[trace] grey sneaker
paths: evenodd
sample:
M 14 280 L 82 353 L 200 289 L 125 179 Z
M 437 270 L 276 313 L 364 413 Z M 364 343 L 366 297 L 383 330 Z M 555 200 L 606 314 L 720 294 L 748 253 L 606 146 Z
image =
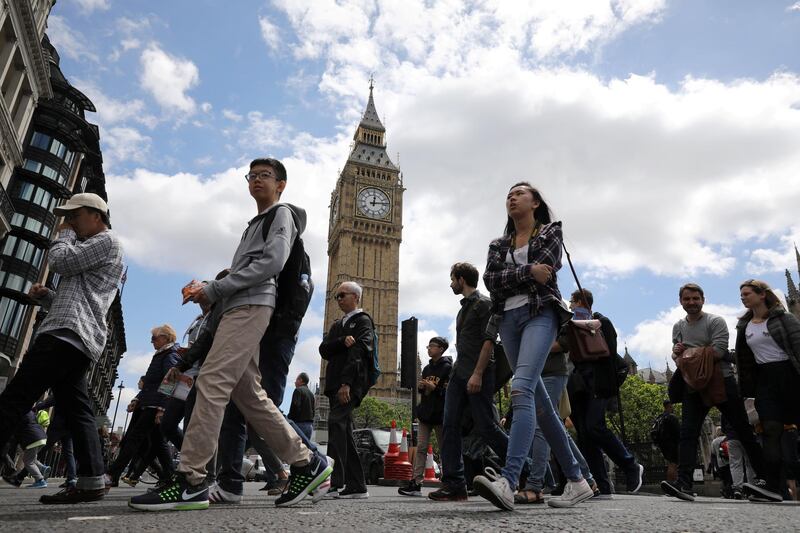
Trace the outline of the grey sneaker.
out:
M 752 501 L 763 502 L 783 502 L 783 496 L 769 489 L 765 480 L 761 479 L 756 479 L 751 483 L 744 483 L 743 486 L 744 492 L 748 495 L 748 499 Z
M 547 500 L 548 505 L 552 507 L 559 508 L 571 507 L 594 496 L 594 492 L 584 478 L 578 481 L 568 481 L 565 485 L 563 494 L 559 497 L 551 498 Z
M 514 494 L 507 479 L 501 476 L 491 467 L 486 467 L 485 472 L 486 476 L 479 475 L 474 478 L 473 485 L 478 494 L 489 501 L 501 510 L 514 511 Z

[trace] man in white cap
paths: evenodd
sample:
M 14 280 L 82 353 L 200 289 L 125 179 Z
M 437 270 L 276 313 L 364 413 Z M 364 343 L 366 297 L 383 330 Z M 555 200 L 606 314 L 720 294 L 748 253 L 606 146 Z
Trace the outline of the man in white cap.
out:
M 103 353 L 107 335 L 106 314 L 115 297 L 123 272 L 121 244 L 110 228 L 108 209 L 104 199 L 93 193 L 74 194 L 65 204 L 53 210 L 56 215 L 65 216 L 48 253 L 49 270 L 61 276 L 56 291 L 37 283 L 31 287 L 28 295 L 48 311 L 14 377 L 0 397 L 0 448 L 6 443 L 22 417 L 47 389 L 52 389 L 58 407 L 71 431 L 78 468 L 77 486 L 69 486 L 57 494 L 41 496 L 40 502 L 51 504 L 67 504 L 99 500 L 104 496 L 104 468 L 93 411 L 87 391 L 87 370 Z

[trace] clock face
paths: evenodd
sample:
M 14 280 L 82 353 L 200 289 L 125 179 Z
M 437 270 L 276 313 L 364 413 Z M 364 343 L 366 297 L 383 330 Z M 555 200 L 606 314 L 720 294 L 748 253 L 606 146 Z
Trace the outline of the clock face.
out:
M 357 206 L 360 213 L 368 217 L 376 219 L 382 219 L 386 218 L 390 211 L 391 203 L 388 195 L 383 190 L 372 187 L 363 188 L 358 194 L 357 201 Z
M 338 195 L 333 199 L 333 204 L 331 208 L 331 225 L 335 222 L 338 217 L 339 207 L 339 197 Z

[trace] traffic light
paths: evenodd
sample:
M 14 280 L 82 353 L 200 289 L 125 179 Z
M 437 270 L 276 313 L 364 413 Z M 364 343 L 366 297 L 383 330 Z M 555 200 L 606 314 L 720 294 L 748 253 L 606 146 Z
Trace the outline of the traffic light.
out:
M 418 322 L 415 316 L 401 322 L 401 387 L 408 388 L 413 390 L 416 386 L 417 378 L 417 363 L 418 357 L 417 340 Z

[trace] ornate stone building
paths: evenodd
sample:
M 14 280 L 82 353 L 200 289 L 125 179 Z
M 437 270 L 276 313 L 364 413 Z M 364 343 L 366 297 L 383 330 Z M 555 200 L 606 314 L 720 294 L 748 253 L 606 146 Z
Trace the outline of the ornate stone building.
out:
M 11 377 L 21 361 L 38 324 L 46 313 L 26 295 L 32 283 L 43 282 L 57 291 L 59 275 L 48 272 L 47 251 L 59 221 L 51 210 L 76 192 L 93 192 L 107 199 L 99 140 L 99 128 L 87 121 L 84 113 L 96 111 L 94 105 L 86 96 L 67 81 L 60 69 L 58 54 L 45 35 L 42 41 L 43 54 L 47 62 L 52 97 L 41 99 L 35 109 L 29 130 L 25 138 L 22 162 L 13 172 L 8 189 L 15 211 L 11 218 L 11 231 L 0 243 L 0 359 L 6 363 L 0 366 L 0 379 Z M 107 316 L 108 336 L 106 351 L 91 368 L 89 375 L 89 392 L 98 418 L 104 418 L 113 394 L 112 388 L 116 379 L 118 362 L 126 350 L 125 333 L 119 293 Z
M 50 10 L 55 2 L 51 0 L 6 0 L 0 3 L 0 115 L 0 239 L 11 229 L 11 219 L 14 213 L 13 206 L 6 192 L 13 170 L 23 164 L 23 147 L 34 109 L 39 100 L 52 97 L 48 66 L 42 49 L 41 42 Z
M 353 137 L 350 154 L 331 195 L 328 247 L 328 267 L 324 325 L 326 329 L 342 315 L 334 298 L 335 287 L 342 281 L 355 281 L 363 287 L 361 305 L 373 317 L 379 338 L 379 354 L 382 374 L 370 395 L 396 401 L 400 396 L 397 371 L 399 250 L 402 234 L 402 199 L 404 191 L 400 169 L 391 160 L 387 153 L 385 129 L 377 113 L 373 97 L 373 87 L 371 82 L 368 103 Z M 322 429 L 327 418 L 327 402 L 324 396 L 319 404 L 318 418 Z M 325 390 L 325 364 L 323 360 L 320 372 L 320 389 Z
M 789 269 L 786 269 L 785 273 L 787 280 L 787 304 L 791 313 L 800 318 L 800 292 L 793 280 Z M 798 275 L 800 275 L 800 250 L 799 252 L 796 245 L 795 247 L 796 259 L 798 271 Z

